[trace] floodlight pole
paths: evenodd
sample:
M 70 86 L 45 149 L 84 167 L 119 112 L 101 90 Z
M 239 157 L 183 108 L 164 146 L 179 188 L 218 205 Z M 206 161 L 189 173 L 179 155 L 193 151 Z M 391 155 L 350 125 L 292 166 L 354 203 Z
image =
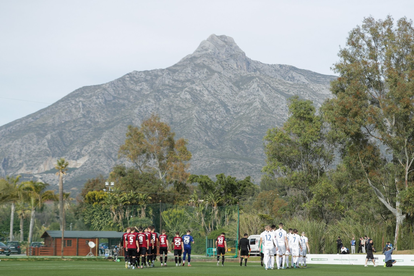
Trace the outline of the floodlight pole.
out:
M 239 205 L 239 201 L 237 204 L 238 217 L 238 221 L 237 225 L 238 225 L 237 229 L 237 233 L 236 248 L 236 254 L 235 256 L 237 259 L 238 255 L 238 247 L 240 232 L 239 234 L 240 230 L 240 218 Z
M 159 204 L 159 206 L 160 210 L 159 208 L 160 212 L 160 220 L 159 233 L 162 234 L 161 231 L 162 233 L 162 218 L 161 214 L 162 210 L 162 204 L 160 199 Z

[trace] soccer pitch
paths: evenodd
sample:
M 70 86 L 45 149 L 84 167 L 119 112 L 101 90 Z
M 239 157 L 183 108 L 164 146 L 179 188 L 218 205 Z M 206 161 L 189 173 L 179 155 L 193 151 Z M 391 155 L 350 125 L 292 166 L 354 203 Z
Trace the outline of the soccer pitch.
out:
M 233 275 L 254 276 L 267 274 L 288 275 L 307 275 L 311 276 L 336 275 L 352 275 L 354 276 L 363 275 L 397 275 L 401 276 L 413 274 L 413 267 L 395 267 L 389 268 L 368 266 L 364 268 L 363 264 L 357 266 L 345 265 L 310 265 L 305 269 L 270 270 L 266 271 L 261 267 L 259 263 L 251 263 L 246 267 L 240 267 L 238 263 L 232 262 L 226 262 L 224 266 L 217 266 L 215 262 L 192 262 L 192 267 L 177 267 L 172 262 L 166 267 L 160 267 L 158 261 L 156 267 L 152 268 L 137 269 L 133 270 L 129 269 L 125 269 L 123 261 L 119 263 L 102 261 L 75 261 L 71 260 L 65 261 L 10 261 L 0 261 L 0 275 L 11 276 L 71 276 L 98 275 L 102 276 L 131 275 L 161 275 L 176 276 L 212 275 L 216 276 L 221 275 Z

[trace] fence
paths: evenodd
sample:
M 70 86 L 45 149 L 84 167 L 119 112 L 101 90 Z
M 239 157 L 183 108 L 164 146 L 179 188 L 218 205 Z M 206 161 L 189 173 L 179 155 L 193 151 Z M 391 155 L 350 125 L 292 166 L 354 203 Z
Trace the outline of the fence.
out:
M 227 255 L 235 257 L 238 257 L 238 240 L 236 239 L 230 239 L 226 238 L 227 248 L 226 256 Z M 216 243 L 215 245 L 216 239 L 210 239 L 206 238 L 206 256 L 209 257 L 217 256 L 216 247 Z
M 213 206 L 202 201 L 190 203 L 192 205 L 175 205 L 162 203 L 135 205 L 124 205 L 86 204 L 68 205 L 66 211 L 65 230 L 110 231 L 124 231 L 127 226 L 145 227 L 153 224 L 157 231 L 166 230 L 170 240 L 177 231 L 182 235 L 190 229 L 196 243 L 192 245 L 193 253 L 201 255 L 211 255 L 214 251 L 215 246 L 214 241 L 221 232 L 225 232 L 230 250 L 229 254 L 237 253 L 237 241 L 245 233 L 251 235 L 260 233 L 265 225 L 273 223 L 278 224 L 280 219 L 271 221 L 262 218 L 252 210 L 244 210 L 240 213 L 237 205 L 229 206 Z M 370 223 L 362 224 L 346 219 L 328 224 L 324 222 L 297 218 L 284 220 L 286 228 L 296 228 L 300 232 L 304 231 L 309 239 L 310 253 L 317 254 L 323 253 L 327 254 L 336 253 L 336 238 L 341 235 L 343 243 L 349 246 L 351 238 L 355 235 L 356 241 L 361 236 L 367 235 L 372 238 L 377 249 L 382 248 L 386 241 L 393 241 L 393 222 L 389 221 L 378 225 Z M 57 204 L 49 203 L 41 211 L 36 211 L 34 218 L 33 241 L 43 241 L 41 237 L 46 230 L 60 230 L 59 215 Z M 399 248 L 401 250 L 414 248 L 414 237 L 413 228 L 407 223 L 401 229 Z M 23 225 L 24 237 L 26 241 L 29 230 L 30 216 L 23 217 L 23 223 L 20 222 L 20 216 L 15 215 L 14 221 L 15 241 L 20 239 L 20 225 Z M 0 233 L 7 239 L 8 235 L 10 212 L 10 206 L 3 205 L 0 209 L 4 216 L 0 224 L 4 230 Z M 98 243 L 108 243 L 108 240 L 102 239 Z M 115 244 L 107 244 L 111 247 Z
M 65 231 L 125 231 L 126 227 L 133 226 L 146 228 L 148 226 L 155 226 L 155 230 L 159 233 L 165 229 L 170 241 L 177 231 L 183 236 L 189 229 L 196 242 L 192 246 L 194 254 L 206 255 L 206 250 L 205 239 L 214 239 L 222 232 L 228 232 L 227 237 L 231 240 L 237 240 L 238 236 L 237 230 L 238 228 L 238 206 L 213 206 L 200 202 L 191 206 L 175 205 L 162 203 L 139 205 L 118 205 L 114 206 L 102 204 L 86 204 L 72 205 L 66 210 Z M 59 212 L 56 204 L 49 204 L 42 211 L 35 213 L 33 241 L 42 241 L 41 236 L 48 230 L 60 230 Z M 114 244 L 105 239 L 99 239 L 96 246 L 105 245 L 113 248 Z M 28 254 L 33 255 L 41 254 L 40 250 L 52 250 L 51 249 L 39 249 L 29 250 Z M 23 225 L 29 225 L 29 221 L 24 221 Z M 28 230 L 24 229 L 26 240 Z M 234 247 L 233 243 L 231 252 L 235 253 Z M 14 229 L 19 230 L 19 223 Z M 19 217 L 14 220 L 19 222 Z

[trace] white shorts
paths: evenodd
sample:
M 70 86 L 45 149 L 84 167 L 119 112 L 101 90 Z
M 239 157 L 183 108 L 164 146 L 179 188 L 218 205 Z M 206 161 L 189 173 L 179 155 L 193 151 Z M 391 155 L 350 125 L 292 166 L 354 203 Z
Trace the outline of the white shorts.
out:
M 263 253 L 264 255 L 268 254 L 269 256 L 273 256 L 274 254 L 273 255 L 274 249 L 274 247 L 266 247 L 264 248 L 263 249 Z
M 273 256 L 276 255 L 276 247 L 273 247 L 272 252 Z
M 307 252 L 307 248 L 303 248 L 305 249 L 301 249 L 300 252 L 300 256 L 306 257 Z
M 289 256 L 287 255 L 291 255 L 292 249 L 293 248 L 289 247 L 289 251 L 287 251 L 286 250 L 285 255 Z
M 294 256 L 299 256 L 299 247 L 295 247 L 297 248 L 293 248 L 289 249 L 291 250 L 291 255 Z
M 277 254 L 280 255 L 285 255 L 286 251 L 286 248 L 284 244 L 282 245 L 278 245 L 277 248 Z

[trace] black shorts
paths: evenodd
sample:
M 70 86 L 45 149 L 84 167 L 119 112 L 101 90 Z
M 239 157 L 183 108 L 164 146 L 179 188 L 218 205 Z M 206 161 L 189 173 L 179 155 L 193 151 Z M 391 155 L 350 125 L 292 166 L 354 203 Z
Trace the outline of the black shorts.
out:
M 133 257 L 134 257 L 138 255 L 137 249 L 128 249 L 128 256 Z
M 160 247 L 159 250 L 159 254 L 162 255 L 164 253 L 166 256 L 168 253 L 168 248 L 166 247 Z
M 371 260 L 373 260 L 374 259 L 373 252 L 368 251 L 367 254 L 366 259 Z
M 174 256 L 181 256 L 182 254 L 182 250 L 174 250 Z
M 145 247 L 140 247 L 139 253 L 140 251 L 139 255 L 141 256 L 145 256 L 147 252 L 147 248 Z
M 247 250 L 241 250 L 240 252 L 240 256 L 248 256 L 249 255 L 249 251 Z
M 393 265 L 394 260 L 390 260 L 386 262 L 386 267 L 392 267 Z
M 128 258 L 129 254 L 128 256 L 128 251 L 125 247 L 124 249 L 124 257 L 127 258 Z
M 153 250 L 151 246 L 147 249 L 147 255 L 151 255 L 153 252 Z
M 223 247 L 217 247 L 217 255 L 224 255 L 225 253 L 225 248 Z

